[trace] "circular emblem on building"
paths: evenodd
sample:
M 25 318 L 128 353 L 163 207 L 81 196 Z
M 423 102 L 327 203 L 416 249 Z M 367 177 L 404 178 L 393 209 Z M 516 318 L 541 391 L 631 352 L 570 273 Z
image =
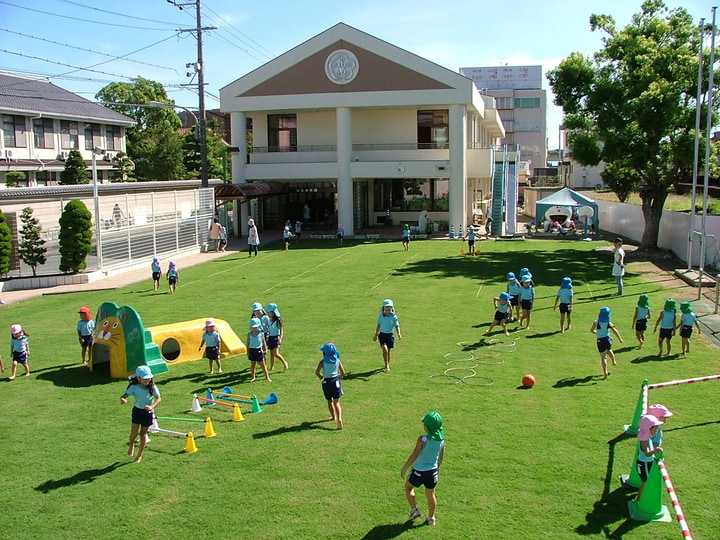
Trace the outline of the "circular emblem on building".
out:
M 327 58 L 325 64 L 326 77 L 335 84 L 343 85 L 352 82 L 357 75 L 359 67 L 359 63 L 355 54 L 348 50 L 344 49 L 340 49 L 332 52 Z

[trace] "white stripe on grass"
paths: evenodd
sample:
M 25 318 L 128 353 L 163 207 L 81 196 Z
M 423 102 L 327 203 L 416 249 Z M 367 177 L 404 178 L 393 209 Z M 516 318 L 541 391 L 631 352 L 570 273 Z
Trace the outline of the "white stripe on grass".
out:
M 263 294 L 268 292 L 273 289 L 277 287 L 302 276 L 310 272 L 312 272 L 326 264 L 333 262 L 340 258 L 345 256 L 351 253 L 349 250 L 344 253 L 315 266 L 315 267 L 306 270 L 275 285 L 263 291 Z
M 420 254 L 418 252 L 411 257 L 405 261 L 399 266 L 391 271 L 382 281 L 378 282 L 375 286 L 371 287 L 370 291 L 374 290 L 374 289 L 383 284 L 399 270 L 405 265 L 407 264 Z
M 237 266 L 232 266 L 232 267 L 209 274 L 201 278 L 196 280 L 187 282 L 183 282 L 183 287 L 186 287 L 192 284 L 206 281 L 209 278 L 231 271 L 235 271 L 243 267 L 253 263 L 250 257 L 246 262 Z M 267 256 L 263 257 L 263 261 L 267 260 L 269 257 L 277 255 L 277 251 L 273 253 L 268 253 Z

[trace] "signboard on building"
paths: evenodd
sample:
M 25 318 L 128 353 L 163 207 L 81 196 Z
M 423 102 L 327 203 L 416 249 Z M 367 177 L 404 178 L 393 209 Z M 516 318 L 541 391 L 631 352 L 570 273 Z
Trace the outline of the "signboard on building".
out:
M 509 66 L 487 67 L 472 67 L 460 68 L 460 73 L 474 81 L 476 87 L 480 90 L 485 89 L 489 90 L 508 89 L 541 89 L 543 79 L 542 66 L 538 65 L 536 66 Z

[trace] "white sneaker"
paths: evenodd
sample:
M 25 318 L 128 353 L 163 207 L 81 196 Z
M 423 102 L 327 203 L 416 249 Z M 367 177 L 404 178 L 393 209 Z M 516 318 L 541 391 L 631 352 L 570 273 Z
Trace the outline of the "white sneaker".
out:
M 432 517 L 428 517 L 425 522 L 427 524 L 425 525 L 429 525 L 433 526 L 436 525 L 436 518 Z
M 408 521 L 411 521 L 421 516 L 421 512 L 416 508 L 414 508 L 410 513 L 409 518 L 408 516 Z

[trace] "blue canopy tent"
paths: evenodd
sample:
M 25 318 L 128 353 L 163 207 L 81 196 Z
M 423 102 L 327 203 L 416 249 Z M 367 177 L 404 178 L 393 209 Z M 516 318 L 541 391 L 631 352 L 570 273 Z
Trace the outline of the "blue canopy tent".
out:
M 535 222 L 539 224 L 545 217 L 546 212 L 553 206 L 569 207 L 576 213 L 578 208 L 587 206 L 593 209 L 593 216 L 589 218 L 591 223 L 594 227 L 594 231 L 599 231 L 599 226 L 598 207 L 595 201 L 583 195 L 568 188 L 564 188 L 536 202 L 535 207 Z

